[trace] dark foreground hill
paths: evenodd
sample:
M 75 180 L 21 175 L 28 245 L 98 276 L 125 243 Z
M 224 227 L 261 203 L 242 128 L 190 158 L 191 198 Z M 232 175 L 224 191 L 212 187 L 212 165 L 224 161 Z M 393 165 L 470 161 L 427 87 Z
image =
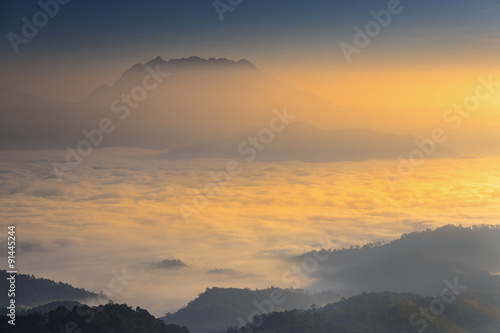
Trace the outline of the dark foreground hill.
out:
M 75 301 L 67 300 L 69 301 L 56 301 L 46 304 L 31 308 L 18 310 L 18 313 L 24 315 L 31 313 L 36 313 L 45 314 L 62 306 L 68 309 L 72 309 L 76 306 L 82 306 L 83 304 L 79 302 Z M 0 310 L 0 315 L 4 315 L 8 313 L 8 309 L 3 308 L 5 309 Z
M 15 323 L 15 331 L 13 326 L 8 323 L 9 317 L 4 316 L 0 318 L 0 331 L 4 332 L 41 333 L 78 332 L 109 333 L 190 333 L 187 328 L 174 325 L 168 325 L 151 315 L 148 311 L 139 308 L 133 309 L 124 304 L 106 304 L 108 305 L 90 308 L 86 306 L 78 307 L 74 307 L 71 311 L 63 307 L 59 307 L 45 315 L 38 313 L 33 313 L 26 315 L 17 316 Z
M 256 317 L 253 323 L 243 327 L 228 329 L 227 333 L 243 332 L 290 333 L 306 332 L 311 333 L 352 333 L 356 332 L 385 333 L 406 333 L 415 332 L 438 333 L 500 333 L 500 294 L 462 294 L 449 304 L 445 304 L 444 309 L 440 309 L 437 304 L 436 298 L 429 297 L 425 298 L 414 294 L 400 294 L 389 292 L 359 295 L 322 308 L 305 311 L 296 310 L 270 314 Z M 438 310 L 443 313 L 436 314 L 432 311 L 432 307 Z
M 331 292 L 325 292 L 314 295 L 308 295 L 303 290 L 291 289 L 283 289 L 271 287 L 267 289 L 257 290 L 230 288 L 208 288 L 185 307 L 172 314 L 168 314 L 162 318 L 166 323 L 173 323 L 179 325 L 186 325 L 193 332 L 222 332 L 229 327 L 238 324 L 238 317 L 245 321 L 249 314 L 256 311 L 261 312 L 279 311 L 297 309 L 308 309 L 313 305 L 319 306 L 338 300 L 338 294 Z M 274 304 L 272 310 L 268 305 L 273 298 L 278 298 L 280 304 Z M 261 311 L 261 305 L 266 309 Z
M 16 303 L 19 308 L 39 306 L 54 301 L 63 301 L 70 300 L 74 301 L 85 300 L 91 298 L 96 298 L 98 294 L 80 288 L 76 288 L 68 284 L 43 278 L 38 278 L 32 275 L 20 274 L 16 274 Z M 0 290 L 5 291 L 9 290 L 9 281 L 6 279 L 10 276 L 5 270 L 0 270 Z M 0 309 L 8 306 L 9 299 L 6 294 L 0 298 Z

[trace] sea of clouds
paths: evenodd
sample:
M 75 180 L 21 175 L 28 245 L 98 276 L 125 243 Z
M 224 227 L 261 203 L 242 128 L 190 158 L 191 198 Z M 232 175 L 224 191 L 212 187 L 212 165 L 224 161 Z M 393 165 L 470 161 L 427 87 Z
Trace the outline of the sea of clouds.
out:
M 179 205 L 192 205 L 193 196 L 212 180 L 209 173 L 224 170 L 227 160 L 209 160 L 171 161 L 160 158 L 157 151 L 126 148 L 96 149 L 78 168 L 66 173 L 62 182 L 53 174 L 51 162 L 64 159 L 64 151 L 9 151 L 0 153 L 0 225 L 2 233 L 6 235 L 8 225 L 17 225 L 18 267 L 20 272 L 65 282 L 94 291 L 105 290 L 115 268 L 119 272 L 123 266 L 128 274 L 135 276 L 122 292 L 112 295 L 113 300 L 147 308 L 156 315 L 174 311 L 210 286 L 264 288 L 271 285 L 288 287 L 281 277 L 290 266 L 288 257 L 319 248 L 319 240 L 330 237 L 333 246 L 339 248 L 398 238 L 403 233 L 450 224 L 471 225 L 485 223 L 498 224 L 500 213 L 500 162 L 499 158 L 438 160 L 429 160 L 392 191 L 388 188 L 384 173 L 397 167 L 397 161 L 383 161 L 316 163 L 289 162 L 275 163 L 258 162 L 246 164 L 240 174 L 231 178 L 230 183 L 209 199 L 208 204 L 186 222 L 179 210 Z M 186 266 L 160 267 L 156 264 L 166 259 L 180 259 Z M 0 268 L 6 268 L 3 259 Z

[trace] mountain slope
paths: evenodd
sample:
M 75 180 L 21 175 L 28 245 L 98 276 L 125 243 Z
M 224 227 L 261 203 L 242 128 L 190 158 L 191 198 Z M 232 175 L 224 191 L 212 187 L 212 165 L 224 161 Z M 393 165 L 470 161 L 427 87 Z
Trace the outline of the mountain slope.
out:
M 55 301 L 63 301 L 70 300 L 74 301 L 85 300 L 89 298 L 97 298 L 97 294 L 80 288 L 76 288 L 68 284 L 60 282 L 56 282 L 48 279 L 40 278 L 23 274 L 16 274 L 16 285 L 19 286 L 16 291 L 16 305 L 18 308 L 38 306 Z M 10 275 L 4 270 L 0 270 L 0 286 L 1 290 L 9 290 L 9 282 L 7 279 Z M 8 306 L 9 299 L 8 299 L 6 293 L 0 299 L 0 309 Z
M 310 288 L 314 290 L 334 290 L 345 296 L 367 291 L 383 291 L 410 292 L 426 295 L 437 294 L 443 287 L 442 280 L 458 278 L 461 283 L 468 286 L 468 291 L 484 292 L 493 291 L 500 291 L 500 276 L 490 274 L 500 271 L 498 256 L 500 252 L 500 226 L 478 226 L 470 228 L 447 226 L 438 229 L 404 235 L 399 239 L 387 244 L 368 244 L 360 248 L 318 251 L 320 256 L 328 255 L 327 259 L 321 263 L 314 275 L 317 280 Z M 311 252 L 292 259 L 299 261 L 316 254 Z
M 253 156 L 249 153 L 253 148 L 257 161 L 285 161 L 296 160 L 310 162 L 359 161 L 371 159 L 396 159 L 400 156 L 407 156 L 419 147 L 416 143 L 417 139 L 409 136 L 402 136 L 363 129 L 326 130 L 315 127 L 304 122 L 292 122 L 282 132 L 276 133 L 270 143 L 263 145 L 261 141 L 257 143 L 266 147 L 261 150 L 256 150 L 249 142 L 249 137 L 258 137 L 259 129 L 250 130 L 229 138 L 213 141 L 204 141 L 185 147 L 172 149 L 159 156 L 172 160 L 206 158 L 247 158 Z M 430 158 L 457 157 L 460 155 L 451 149 L 437 145 L 435 145 L 434 151 Z
M 187 326 L 193 332 L 221 332 L 226 328 L 238 323 L 238 317 L 247 318 L 248 314 L 258 310 L 259 308 L 256 304 L 268 303 L 271 298 L 273 293 L 279 293 L 280 302 L 283 300 L 282 304 L 275 306 L 274 311 L 279 311 L 295 309 L 309 309 L 313 304 L 320 305 L 328 303 L 338 299 L 338 294 L 331 292 L 321 293 L 311 296 L 300 290 L 283 289 L 271 287 L 267 289 L 258 290 L 227 288 L 211 288 L 202 293 L 185 307 L 172 314 L 168 314 L 162 318 L 166 323 L 170 323 Z
M 407 332 L 451 333 L 497 333 L 500 328 L 500 294 L 465 294 L 458 296 L 454 302 L 447 304 L 440 315 L 433 315 L 429 305 L 436 299 L 431 297 L 426 298 L 412 294 L 400 294 L 388 292 L 365 294 L 353 297 L 347 300 L 326 306 L 320 309 L 305 311 L 292 311 L 265 315 L 262 323 L 262 318 L 258 318 L 255 322 L 237 330 L 233 328 L 228 330 L 227 333 L 242 332 L 259 332 L 276 333 L 280 332 L 341 333 L 366 332 L 388 333 Z M 421 313 L 421 309 L 426 309 L 429 316 L 429 321 Z M 414 315 L 412 325 L 409 320 L 413 313 Z

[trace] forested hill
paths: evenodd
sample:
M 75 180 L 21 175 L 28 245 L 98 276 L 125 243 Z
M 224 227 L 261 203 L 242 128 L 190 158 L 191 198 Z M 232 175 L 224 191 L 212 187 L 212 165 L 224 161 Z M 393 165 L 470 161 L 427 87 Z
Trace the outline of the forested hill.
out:
M 247 318 L 249 314 L 259 310 L 255 303 L 269 302 L 273 293 L 279 294 L 280 304 L 275 304 L 272 310 L 279 311 L 297 309 L 308 309 L 313 305 L 320 306 L 338 300 L 338 294 L 331 292 L 325 292 L 314 295 L 309 295 L 302 290 L 294 289 L 283 289 L 272 287 L 267 289 L 258 290 L 230 288 L 208 288 L 185 307 L 172 314 L 168 314 L 162 318 L 166 323 L 173 323 L 179 325 L 185 325 L 193 332 L 223 332 L 229 327 L 238 323 L 237 318 Z
M 379 242 L 345 249 L 325 249 L 306 253 L 293 259 L 299 262 L 309 257 L 319 256 L 326 259 L 320 263 L 318 269 L 312 274 L 316 280 L 312 285 L 308 286 L 308 290 L 334 290 L 346 297 L 372 291 L 377 292 L 390 291 L 431 296 L 436 295 L 442 288 L 442 280 L 457 276 L 461 282 L 468 286 L 468 292 L 486 293 L 492 290 L 500 290 L 500 276 L 496 274 L 500 269 L 500 262 L 497 257 L 500 252 L 500 227 L 488 225 L 465 227 L 448 225 L 434 230 L 404 234 L 401 238 L 385 244 Z
M 245 332 L 288 333 L 306 332 L 311 333 L 342 333 L 365 332 L 388 333 L 410 332 L 443 333 L 500 333 L 500 293 L 482 294 L 469 293 L 458 296 L 455 301 L 445 305 L 443 312 L 437 315 L 429 309 L 435 298 L 429 297 L 423 297 L 413 294 L 401 294 L 390 292 L 382 293 L 368 293 L 359 295 L 322 308 L 305 311 L 296 310 L 269 314 L 256 319 L 252 325 L 249 324 L 239 330 L 235 328 L 228 329 L 227 333 Z M 426 312 L 430 320 L 426 320 L 420 309 Z
M 72 301 L 84 300 L 92 297 L 95 299 L 98 295 L 95 293 L 80 288 L 76 288 L 68 284 L 43 278 L 38 278 L 32 275 L 18 274 L 16 276 L 16 305 L 19 307 L 30 307 L 42 305 L 50 302 L 57 301 L 74 300 Z M 0 290 L 5 291 L 9 290 L 9 282 L 6 278 L 10 276 L 5 270 L 0 270 Z M 4 308 L 8 306 L 9 299 L 6 297 L 0 297 L 0 308 Z
M 83 332 L 106 333 L 189 333 L 188 328 L 175 325 L 168 325 L 151 315 L 148 311 L 139 308 L 133 309 L 125 304 L 107 304 L 107 305 L 91 308 L 86 306 L 78 307 L 69 310 L 64 307 L 59 307 L 45 315 L 38 313 L 31 313 L 27 315 L 21 315 L 16 317 L 15 327 L 17 332 L 28 333 L 34 333 Z M 9 317 L 4 316 L 0 318 L 0 332 L 12 332 L 13 325 L 8 324 Z

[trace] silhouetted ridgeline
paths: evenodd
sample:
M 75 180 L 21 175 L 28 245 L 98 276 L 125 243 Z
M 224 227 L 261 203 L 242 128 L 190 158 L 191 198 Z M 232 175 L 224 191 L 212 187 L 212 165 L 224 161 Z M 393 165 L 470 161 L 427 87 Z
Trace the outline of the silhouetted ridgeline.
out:
M 98 295 L 95 293 L 80 288 L 76 288 L 66 283 L 58 282 L 43 278 L 36 278 L 34 275 L 18 274 L 16 276 L 16 305 L 18 308 L 39 306 L 54 301 L 60 301 L 71 300 L 75 301 L 88 299 L 93 297 L 95 299 Z M 9 286 L 7 278 L 10 275 L 4 270 L 0 270 L 0 290 L 8 290 Z M 0 297 L 0 308 L 4 308 L 8 306 L 9 299 L 6 297 Z
M 272 291 L 281 291 L 285 301 L 280 305 L 275 307 L 274 311 L 279 311 L 297 309 L 308 309 L 314 304 L 319 306 L 338 300 L 338 294 L 331 292 L 324 292 L 312 296 L 307 294 L 302 290 L 283 289 L 271 287 L 267 289 L 257 290 L 229 288 L 208 288 L 185 307 L 172 314 L 168 314 L 161 319 L 168 323 L 174 323 L 178 325 L 186 325 L 193 332 L 204 332 L 223 331 L 229 327 L 236 324 L 238 317 L 247 318 L 250 313 L 260 310 L 253 303 L 270 300 Z
M 323 308 L 306 311 L 296 310 L 278 313 L 273 313 L 257 319 L 253 324 L 242 328 L 239 332 L 294 333 L 345 333 L 364 332 L 385 333 L 416 332 L 421 329 L 427 333 L 500 333 L 500 294 L 464 294 L 459 296 L 455 302 L 446 305 L 444 312 L 440 315 L 433 315 L 429 313 L 434 320 L 423 322 L 423 315 L 418 315 L 413 319 L 421 322 L 410 325 L 409 318 L 414 313 L 419 313 L 420 308 L 428 309 L 433 297 L 426 298 L 411 294 L 400 294 L 389 292 L 364 294 L 326 306 Z M 236 333 L 237 329 L 231 328 L 226 333 Z
M 147 311 L 138 307 L 134 310 L 125 304 L 120 305 L 116 304 L 106 304 L 108 305 L 90 308 L 86 306 L 73 308 L 71 311 L 64 307 L 60 307 L 44 315 L 38 313 L 16 316 L 16 327 L 17 332 L 28 333 L 51 333 L 68 332 L 67 327 L 70 325 L 69 332 L 81 332 L 104 333 L 189 333 L 188 328 L 175 325 L 168 325 L 153 316 Z M 7 323 L 8 317 L 3 316 L 0 322 L 0 332 L 8 332 L 12 330 L 12 326 Z
M 459 261 L 474 262 L 479 266 L 494 271 L 497 269 L 500 271 L 500 261 L 497 260 L 500 247 L 499 239 L 500 235 L 500 226 L 483 224 L 470 227 L 466 227 L 451 225 L 447 225 L 433 230 L 428 228 L 424 231 L 420 231 L 404 234 L 399 239 L 386 243 L 378 242 L 366 244 L 362 247 L 357 246 L 341 249 L 321 249 L 320 254 L 328 253 L 330 260 L 340 262 L 345 262 L 362 257 L 369 259 L 387 253 L 401 251 L 408 252 L 413 251 L 417 251 L 422 253 L 431 254 L 437 258 L 446 258 Z M 293 258 L 299 260 L 311 255 L 317 251 L 312 251 Z

